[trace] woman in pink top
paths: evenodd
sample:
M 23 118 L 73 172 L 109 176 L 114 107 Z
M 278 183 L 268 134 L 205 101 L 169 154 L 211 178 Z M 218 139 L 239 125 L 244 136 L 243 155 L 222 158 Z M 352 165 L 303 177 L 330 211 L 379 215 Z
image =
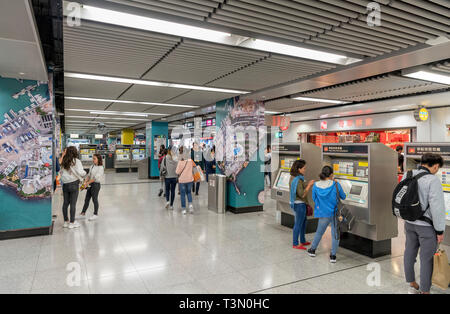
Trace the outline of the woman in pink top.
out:
M 177 166 L 176 172 L 179 177 L 178 180 L 180 189 L 180 193 L 182 212 L 184 216 L 186 213 L 186 195 L 187 195 L 189 206 L 189 212 L 193 214 L 194 210 L 192 203 L 192 189 L 194 180 L 193 173 L 193 168 L 195 167 L 195 163 L 189 157 L 183 158 L 183 150 L 180 146 L 180 157 L 179 155 L 180 160 Z

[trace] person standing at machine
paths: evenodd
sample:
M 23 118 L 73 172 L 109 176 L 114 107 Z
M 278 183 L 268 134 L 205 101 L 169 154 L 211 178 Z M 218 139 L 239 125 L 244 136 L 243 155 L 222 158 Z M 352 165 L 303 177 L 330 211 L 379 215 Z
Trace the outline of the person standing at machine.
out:
M 416 176 L 422 174 L 427 174 L 417 179 L 420 204 L 424 212 L 423 219 L 414 221 L 405 221 L 405 230 L 406 240 L 404 258 L 404 265 L 406 281 L 410 284 L 409 294 L 429 294 L 432 283 L 433 263 L 433 257 L 437 250 L 437 246 L 443 241 L 446 223 L 445 219 L 445 205 L 444 194 L 440 180 L 435 175 L 443 165 L 443 159 L 440 155 L 428 153 L 423 155 L 421 159 L 421 164 L 417 170 L 412 170 L 412 176 Z M 415 280 L 415 272 L 414 267 L 419 249 L 420 247 L 420 287 Z M 403 179 L 407 178 L 406 174 Z
M 168 209 L 173 210 L 173 205 L 175 197 L 175 193 L 177 182 L 178 176 L 176 172 L 177 164 L 173 157 L 171 148 L 167 149 L 167 154 L 164 158 L 161 165 L 162 168 L 165 169 L 166 174 L 165 179 L 165 190 L 166 204 L 165 208 Z
M 403 146 L 399 145 L 396 147 L 396 151 L 398 154 L 398 173 L 404 173 L 404 159 L 403 150 Z
M 265 162 L 264 160 L 265 167 L 265 171 L 264 176 L 266 185 L 270 187 L 271 185 L 271 173 L 272 175 L 271 161 L 272 157 L 271 152 L 271 146 L 269 145 L 267 145 L 267 147 L 265 151 Z M 267 183 L 266 178 L 268 178 L 268 182 Z
M 330 263 L 336 263 L 336 256 L 339 243 L 338 224 L 336 214 L 338 207 L 338 198 L 345 199 L 346 195 L 341 186 L 334 178 L 333 169 L 329 166 L 324 166 L 319 176 L 321 181 L 316 182 L 313 187 L 312 194 L 313 200 L 315 204 L 314 216 L 319 219 L 317 230 L 311 247 L 308 251 L 308 254 L 312 257 L 316 256 L 315 252 L 318 247 L 323 236 L 323 235 L 331 223 L 331 229 L 332 247 L 330 255 Z
M 79 193 L 79 189 L 80 183 L 86 175 L 81 162 L 78 158 L 78 152 L 75 146 L 70 146 L 65 149 L 60 159 L 61 169 L 61 179 L 63 186 L 63 203 L 62 212 L 63 210 L 64 223 L 63 227 L 71 229 L 80 227 L 79 223 L 75 221 L 76 209 L 76 205 Z M 70 219 L 69 221 L 68 210 L 69 205 L 70 207 Z
M 183 159 L 183 151 L 180 147 L 180 160 L 177 165 L 176 172 L 179 177 L 180 196 L 181 200 L 182 214 L 185 215 L 186 213 L 186 195 L 188 199 L 188 203 L 189 211 L 192 215 L 194 212 L 194 208 L 192 202 L 192 192 L 191 192 L 194 181 L 193 172 L 193 168 L 195 165 L 194 161 L 188 157 Z
M 305 240 L 305 235 L 307 220 L 307 215 L 308 195 L 311 188 L 314 183 L 313 179 L 307 184 L 304 177 L 306 169 L 306 162 L 303 160 L 296 160 L 292 166 L 290 172 L 291 175 L 289 183 L 290 189 L 290 204 L 295 213 L 295 222 L 293 232 L 293 249 L 307 250 L 306 246 L 312 244 Z M 299 244 L 299 236 L 300 238 L 300 244 Z
M 84 185 L 87 189 L 84 206 L 82 211 L 81 216 L 86 217 L 86 212 L 89 206 L 90 200 L 92 199 L 94 206 L 94 213 L 89 219 L 89 221 L 93 221 L 98 219 L 98 215 L 99 205 L 98 198 L 104 176 L 104 169 L 102 156 L 99 154 L 93 154 L 93 165 L 89 168 L 89 173 L 84 182 Z

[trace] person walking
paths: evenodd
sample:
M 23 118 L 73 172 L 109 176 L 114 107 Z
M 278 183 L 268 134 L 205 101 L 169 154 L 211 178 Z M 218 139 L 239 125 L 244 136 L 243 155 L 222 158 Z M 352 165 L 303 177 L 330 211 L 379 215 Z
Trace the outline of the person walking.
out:
M 94 154 L 93 159 L 93 164 L 90 168 L 89 173 L 84 182 L 84 185 L 87 189 L 84 206 L 80 217 L 85 217 L 91 199 L 91 197 L 94 205 L 94 213 L 89 219 L 89 221 L 93 221 L 98 219 L 98 215 L 99 205 L 98 198 L 101 187 L 101 183 L 104 177 L 104 173 L 103 160 L 101 154 Z
M 406 281 L 410 284 L 408 294 L 429 294 L 432 285 L 433 263 L 433 257 L 437 250 L 438 245 L 443 241 L 446 223 L 445 212 L 445 203 L 444 194 L 440 180 L 436 175 L 443 164 L 443 159 L 440 155 L 428 153 L 422 156 L 420 167 L 416 170 L 412 170 L 412 176 L 422 175 L 417 179 L 420 204 L 423 210 L 424 214 L 421 219 L 414 221 L 405 221 L 404 225 L 406 238 L 404 257 L 404 265 Z M 418 253 L 420 254 L 420 286 L 416 281 L 414 268 Z M 403 181 L 409 175 L 404 176 Z
M 293 249 L 307 250 L 306 246 L 312 244 L 305 240 L 305 235 L 307 220 L 307 215 L 308 195 L 314 182 L 312 179 L 307 185 L 304 177 L 306 169 L 306 162 L 303 160 L 296 160 L 292 166 L 290 172 L 291 175 L 289 183 L 290 189 L 290 204 L 295 213 L 295 221 L 293 231 Z M 299 244 L 299 236 L 300 238 L 300 244 Z
M 396 151 L 398 155 L 398 173 L 402 173 L 401 174 L 404 172 L 404 161 L 403 146 L 399 145 L 396 147 Z
M 79 223 L 75 221 L 76 209 L 76 205 L 79 193 L 79 186 L 81 182 L 86 174 L 84 170 L 81 162 L 78 158 L 78 154 L 77 150 L 73 145 L 65 149 L 60 159 L 61 169 L 61 179 L 63 186 L 63 205 L 62 210 L 64 219 L 64 223 L 63 227 L 71 229 L 80 227 Z M 68 214 L 68 208 L 70 205 L 70 221 Z
M 167 151 L 164 147 L 164 145 L 161 145 L 161 149 L 162 149 L 159 154 L 158 164 L 158 168 L 160 172 L 160 184 L 161 182 L 160 190 L 158 196 L 161 197 L 161 196 L 164 192 L 165 180 L 163 173 L 162 175 L 161 167 L 161 163 L 167 153 Z
M 195 164 L 191 158 L 187 157 L 186 159 L 180 154 L 180 160 L 178 163 L 176 170 L 177 175 L 179 175 L 179 182 L 182 212 L 184 216 L 186 213 L 186 195 L 188 200 L 189 212 L 193 214 L 194 212 L 194 208 L 192 202 L 192 187 L 194 182 L 193 171 L 193 167 L 195 167 Z
M 336 263 L 336 256 L 339 243 L 338 224 L 336 214 L 338 207 L 338 197 L 345 200 L 346 195 L 341 186 L 338 182 L 334 180 L 333 169 L 329 166 L 325 166 L 319 176 L 321 181 L 316 182 L 313 187 L 312 194 L 313 200 L 315 204 L 315 208 L 314 213 L 316 218 L 319 218 L 317 230 L 311 247 L 308 251 L 308 254 L 312 257 L 316 256 L 315 252 L 328 226 L 331 225 L 331 229 L 332 247 L 330 255 L 330 263 Z
M 161 165 L 162 169 L 165 169 L 166 174 L 165 179 L 165 190 L 166 204 L 165 208 L 168 209 L 173 210 L 173 205 L 175 197 L 175 193 L 177 182 L 178 175 L 176 174 L 177 163 L 174 159 L 172 154 L 172 150 L 170 148 L 167 150 L 167 154 L 164 158 Z
M 271 146 L 269 145 L 267 145 L 267 147 L 265 151 L 265 160 L 264 162 L 265 166 L 265 170 L 264 174 L 265 182 L 267 186 L 271 187 L 271 176 L 272 172 L 271 163 L 272 156 L 271 151 Z M 267 181 L 266 182 L 266 177 L 269 180 Z
M 199 147 L 198 143 L 194 143 L 193 145 L 193 149 L 191 151 L 191 159 L 195 162 L 196 166 L 198 165 L 204 172 L 204 163 L 203 152 L 201 148 Z M 193 183 L 193 187 L 192 193 L 193 191 L 197 197 L 199 195 L 200 181 Z

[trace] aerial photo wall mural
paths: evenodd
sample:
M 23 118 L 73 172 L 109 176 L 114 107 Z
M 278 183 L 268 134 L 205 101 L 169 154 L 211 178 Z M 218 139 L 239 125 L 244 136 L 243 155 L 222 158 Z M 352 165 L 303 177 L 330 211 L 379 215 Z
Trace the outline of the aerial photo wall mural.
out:
M 53 180 L 52 175 L 52 164 L 53 104 L 52 81 L 46 82 L 0 78 L 0 227 L 0 231 L 25 230 L 47 228 L 51 226 L 51 201 Z

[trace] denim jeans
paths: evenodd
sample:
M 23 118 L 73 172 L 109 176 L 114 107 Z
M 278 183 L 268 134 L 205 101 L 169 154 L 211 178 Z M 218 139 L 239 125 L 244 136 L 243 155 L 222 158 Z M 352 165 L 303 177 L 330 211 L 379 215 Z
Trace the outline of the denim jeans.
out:
M 294 204 L 295 220 L 295 222 L 293 230 L 293 245 L 295 246 L 299 245 L 299 236 L 301 244 L 306 242 L 305 235 L 306 226 L 307 222 L 306 209 L 306 204 L 304 203 L 300 203 L 298 204 Z
M 177 178 L 165 178 L 165 190 L 166 200 L 168 203 L 170 199 L 170 206 L 173 206 L 175 196 L 175 192 L 177 183 Z
M 314 239 L 312 244 L 311 249 L 316 250 L 321 240 L 323 235 L 326 231 L 328 226 L 331 224 L 331 232 L 332 244 L 331 255 L 335 256 L 336 255 L 339 244 L 339 240 L 337 239 L 340 237 L 336 237 L 337 227 L 337 222 L 335 218 L 336 217 L 326 217 L 322 218 L 319 218 L 318 225 Z
M 190 183 L 181 183 L 179 184 L 180 190 L 181 206 L 184 210 L 186 207 L 186 194 L 187 196 L 189 205 L 190 204 L 192 203 L 192 192 L 193 182 L 188 182 Z

